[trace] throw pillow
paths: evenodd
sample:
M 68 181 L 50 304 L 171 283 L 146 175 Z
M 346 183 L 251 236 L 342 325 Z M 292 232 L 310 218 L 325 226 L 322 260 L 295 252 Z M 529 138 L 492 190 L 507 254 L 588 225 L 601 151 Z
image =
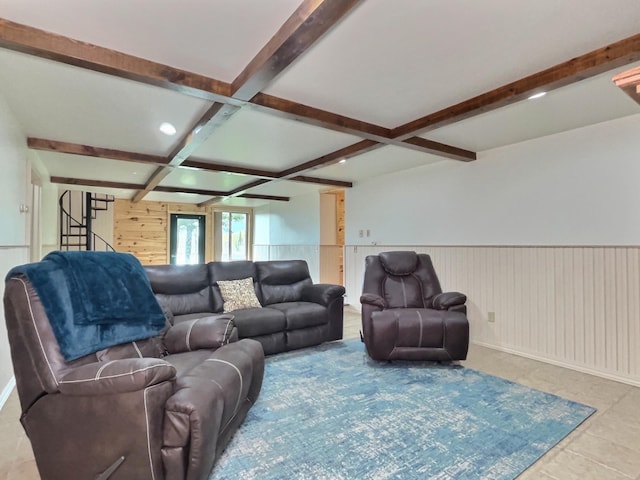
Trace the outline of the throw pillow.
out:
M 224 302 L 223 307 L 224 313 L 239 309 L 250 308 L 254 307 L 258 308 L 262 307 L 255 293 L 253 285 L 253 279 L 251 277 L 240 280 L 222 281 L 217 282 Z

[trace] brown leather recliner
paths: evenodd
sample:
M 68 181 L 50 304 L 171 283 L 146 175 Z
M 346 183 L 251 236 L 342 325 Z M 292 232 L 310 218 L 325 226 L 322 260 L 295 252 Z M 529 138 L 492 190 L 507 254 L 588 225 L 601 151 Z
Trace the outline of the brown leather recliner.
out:
M 264 354 L 260 343 L 249 339 L 237 341 L 237 333 L 230 315 L 215 316 L 168 325 L 161 334 L 144 339 L 114 346 L 68 361 L 63 356 L 42 300 L 30 280 L 21 273 L 10 273 L 6 280 L 4 306 L 16 382 L 22 411 L 21 422 L 30 440 L 40 475 L 45 480 L 93 479 L 152 480 L 207 479 L 216 460 L 259 395 L 264 371 Z
M 469 324 L 466 315 L 466 296 L 457 292 L 443 293 L 429 255 L 408 251 L 395 251 L 366 256 L 363 292 L 361 297 L 363 338 L 368 355 L 375 360 L 416 360 L 449 361 L 466 359 L 469 337 Z

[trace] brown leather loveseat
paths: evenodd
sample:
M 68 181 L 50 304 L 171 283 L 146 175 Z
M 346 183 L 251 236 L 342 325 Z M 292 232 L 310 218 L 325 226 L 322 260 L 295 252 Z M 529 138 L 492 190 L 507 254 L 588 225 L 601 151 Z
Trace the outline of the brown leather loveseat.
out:
M 39 472 L 43 479 L 202 480 L 208 478 L 217 457 L 221 453 L 259 395 L 264 371 L 264 354 L 260 343 L 252 340 L 237 340 L 237 332 L 230 315 L 209 315 L 196 322 L 168 323 L 150 288 L 144 271 L 134 257 L 108 252 L 68 252 L 69 256 L 55 252 L 40 262 L 13 269 L 6 278 L 4 306 L 16 382 L 22 411 L 21 422 L 31 442 Z M 83 266 L 96 257 L 107 261 L 96 270 L 104 269 L 107 281 L 100 275 L 66 281 L 59 263 L 77 259 Z M 149 311 L 128 320 L 130 324 L 114 323 L 112 316 L 130 307 L 135 310 L 143 297 L 150 298 Z M 92 291 L 100 290 L 98 304 L 85 308 L 86 318 L 71 317 L 68 313 L 80 307 Z M 133 340 L 114 344 L 86 354 L 89 342 L 111 339 L 109 343 L 117 342 L 118 335 Z M 113 291 L 122 293 L 121 281 L 132 283 L 136 294 L 113 297 Z M 114 283 L 116 288 L 109 292 L 106 283 Z M 58 337 L 60 328 L 68 329 L 63 337 Z M 93 315 L 103 310 L 111 313 L 105 316 Z M 150 330 L 152 316 L 159 322 Z M 34 279 L 44 288 L 35 289 Z
M 253 305 L 234 304 L 242 308 L 234 308 L 231 312 L 240 338 L 250 338 L 261 342 L 266 355 L 305 347 L 343 338 L 344 286 L 329 284 L 313 284 L 307 264 L 304 260 L 276 260 L 271 261 L 255 261 L 211 262 L 207 264 L 144 266 L 153 290 L 161 305 L 172 313 L 176 323 L 224 313 L 226 305 L 221 290 L 221 283 L 247 279 L 249 294 L 255 295 Z

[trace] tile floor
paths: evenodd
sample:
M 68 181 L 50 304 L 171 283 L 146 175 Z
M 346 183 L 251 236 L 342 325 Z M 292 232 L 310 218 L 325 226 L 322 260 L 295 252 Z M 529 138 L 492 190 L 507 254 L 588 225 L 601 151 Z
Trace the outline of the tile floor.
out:
M 485 348 L 472 345 L 465 366 L 596 407 L 598 411 L 577 429 L 519 477 L 520 480 L 640 480 L 640 388 L 635 387 Z M 15 390 L 0 412 L 0 480 L 30 480 L 39 478 L 29 443 L 18 420 L 20 412 L 17 396 Z M 358 338 L 360 326 L 360 315 L 354 308 L 346 307 L 344 338 Z

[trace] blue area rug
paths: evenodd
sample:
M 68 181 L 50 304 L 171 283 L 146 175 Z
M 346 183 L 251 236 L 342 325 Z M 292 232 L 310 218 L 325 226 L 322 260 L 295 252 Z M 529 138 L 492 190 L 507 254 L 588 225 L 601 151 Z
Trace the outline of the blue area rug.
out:
M 460 366 L 438 366 L 430 363 L 410 362 L 379 363 L 369 360 L 361 343 L 355 340 L 327 344 L 317 347 L 268 357 L 263 388 L 258 401 L 216 465 L 210 479 L 310 479 L 513 479 L 562 439 L 594 412 L 592 408 Z

